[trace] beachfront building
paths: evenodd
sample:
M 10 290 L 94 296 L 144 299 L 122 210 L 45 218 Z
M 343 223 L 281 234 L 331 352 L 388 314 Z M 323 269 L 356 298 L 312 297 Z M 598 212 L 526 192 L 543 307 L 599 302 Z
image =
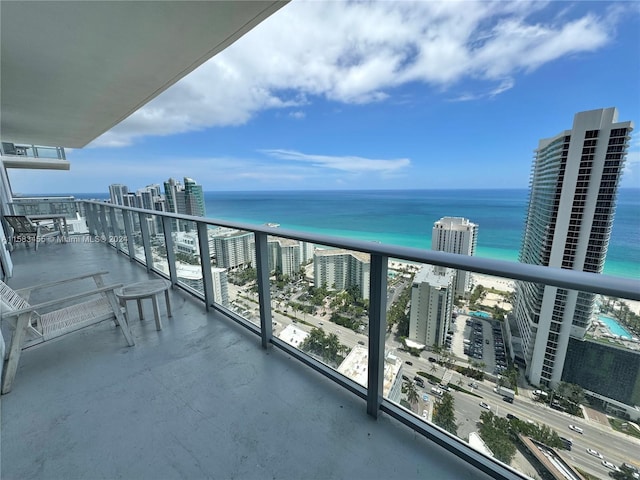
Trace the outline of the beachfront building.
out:
M 365 300 L 369 298 L 370 278 L 370 256 L 361 252 L 356 252 L 343 249 L 316 249 L 314 253 L 314 283 L 317 288 L 325 284 L 329 289 L 340 290 L 345 290 L 351 287 L 357 287 L 361 296 Z
M 301 246 L 299 241 L 284 238 L 274 237 L 268 237 L 268 243 L 273 246 L 273 255 L 274 253 L 273 265 L 275 270 L 279 270 L 282 275 L 293 277 L 300 271 L 301 264 Z
M 173 232 L 174 247 L 176 252 L 181 253 L 188 255 L 199 256 L 199 246 L 197 234 L 196 232 Z
M 364 346 L 356 345 L 350 352 L 338 368 L 338 371 L 347 377 L 362 385 L 367 386 L 368 382 L 368 349 Z M 383 384 L 383 396 L 397 403 L 400 403 L 402 386 L 402 361 L 396 356 L 388 352 L 384 359 Z
M 468 219 L 460 217 L 444 217 L 435 222 L 432 232 L 432 250 L 442 251 L 452 253 L 472 256 L 475 255 L 477 242 L 478 225 L 469 221 Z M 463 296 L 471 289 L 471 276 L 470 272 L 460 270 L 456 272 L 455 291 L 455 295 L 459 296 Z
M 313 258 L 315 247 L 314 243 L 300 241 L 301 256 L 301 260 L 303 264 L 311 262 Z
M 452 316 L 455 285 L 455 270 L 438 266 L 424 265 L 416 274 L 413 281 L 411 295 L 410 312 L 409 339 L 426 346 L 440 346 L 444 345 Z
M 150 210 L 162 211 L 166 211 L 165 201 L 158 184 L 149 185 L 142 189 L 137 190 L 135 193 L 129 190 L 128 186 L 121 184 L 109 184 L 110 202 L 115 205 L 121 205 L 134 208 L 142 208 Z M 153 216 L 146 219 L 147 226 L 151 235 L 157 235 L 163 232 L 162 222 L 160 217 Z M 133 220 L 135 228 L 139 228 L 139 220 L 137 216 L 133 216 Z M 124 230 L 123 220 L 120 218 L 118 222 L 120 230 Z
M 162 195 L 159 184 L 153 184 L 138 190 L 135 195 L 135 207 L 151 210 L 166 211 L 164 196 Z M 163 226 L 161 217 L 152 216 L 147 218 L 148 227 L 151 235 L 160 235 L 163 231 Z
M 216 265 L 221 268 L 231 269 L 246 268 L 251 266 L 255 266 L 254 257 L 250 246 L 254 238 L 253 233 L 236 230 L 224 230 L 217 233 L 211 237 L 213 246 L 212 254 L 215 256 Z
M 602 272 L 613 222 L 618 186 L 633 125 L 631 122 L 618 122 L 618 113 L 615 107 L 582 112 L 575 115 L 572 129 L 564 131 L 553 137 L 540 140 L 532 167 L 530 194 L 524 234 L 519 260 L 525 263 L 598 273 Z M 516 282 L 515 317 L 526 366 L 526 374 L 531 384 L 555 387 L 561 380 L 570 337 L 582 339 L 590 323 L 594 305 L 595 295 L 532 283 Z
M 206 213 L 202 186 L 197 184 L 193 179 L 184 176 L 184 184 L 174 178 L 170 178 L 164 182 L 164 186 L 166 203 L 166 210 L 170 212 L 187 215 L 205 217 Z M 183 230 L 188 231 L 190 228 L 190 222 L 179 222 L 176 220 L 172 220 L 172 227 L 174 231 Z
M 110 184 L 109 187 L 110 200 L 112 204 L 117 205 L 124 205 L 124 197 L 128 192 L 128 186 L 121 184 Z

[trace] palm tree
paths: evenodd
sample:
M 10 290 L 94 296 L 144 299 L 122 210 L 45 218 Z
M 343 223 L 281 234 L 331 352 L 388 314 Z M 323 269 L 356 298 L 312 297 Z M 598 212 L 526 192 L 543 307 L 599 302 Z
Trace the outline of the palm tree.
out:
M 402 393 L 406 394 L 407 399 L 411 406 L 413 412 L 415 405 L 417 405 L 419 399 L 417 391 L 413 382 L 409 380 L 404 380 L 402 386 Z

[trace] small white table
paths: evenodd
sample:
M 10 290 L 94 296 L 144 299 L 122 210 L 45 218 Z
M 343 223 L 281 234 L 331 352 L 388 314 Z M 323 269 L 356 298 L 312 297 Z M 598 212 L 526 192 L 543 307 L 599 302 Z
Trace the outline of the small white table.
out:
M 164 292 L 168 318 L 172 316 L 168 289 L 171 287 L 171 283 L 162 279 L 152 280 L 135 283 L 125 286 L 115 292 L 121 303 L 124 303 L 127 315 L 127 321 L 130 321 L 130 316 L 127 301 L 136 299 L 140 320 L 144 320 L 141 300 L 148 298 L 152 299 L 155 320 L 157 330 L 161 330 L 162 326 L 160 317 L 159 308 L 158 294 Z

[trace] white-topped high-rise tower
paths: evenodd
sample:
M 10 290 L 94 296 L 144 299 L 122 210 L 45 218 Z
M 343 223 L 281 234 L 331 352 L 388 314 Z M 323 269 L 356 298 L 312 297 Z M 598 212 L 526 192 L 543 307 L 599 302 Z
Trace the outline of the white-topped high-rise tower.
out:
M 572 129 L 539 141 L 532 168 L 530 194 L 524 234 L 519 260 L 524 263 L 601 273 L 603 269 L 613 222 L 618 186 L 633 125 L 632 122 L 618 122 L 618 113 L 614 107 L 576 113 Z M 591 319 L 595 298 L 594 294 L 582 293 L 540 284 L 516 282 L 515 317 L 521 337 L 527 376 L 532 384 L 555 387 L 561 380 L 569 337 L 583 338 Z
M 434 223 L 432 234 L 432 250 L 441 251 L 472 256 L 475 255 L 477 241 L 478 225 L 471 222 L 468 219 L 460 217 L 444 217 Z M 471 276 L 469 272 L 465 271 L 458 271 L 455 286 L 455 295 L 462 296 L 471 288 Z

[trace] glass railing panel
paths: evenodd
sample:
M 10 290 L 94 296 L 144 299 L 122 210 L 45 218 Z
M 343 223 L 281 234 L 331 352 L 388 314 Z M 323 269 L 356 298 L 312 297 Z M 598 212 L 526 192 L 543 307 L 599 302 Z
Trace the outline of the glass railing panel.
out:
M 303 254 L 306 245 L 297 241 L 297 247 L 300 251 L 300 260 L 290 268 L 288 277 L 278 270 L 275 262 L 271 290 L 272 300 L 275 304 L 274 315 L 274 335 L 363 386 L 367 386 L 368 346 L 368 326 L 370 259 L 368 254 L 316 245 L 313 255 L 306 260 Z M 283 253 L 284 248 L 296 249 L 291 241 L 272 237 L 274 251 Z
M 201 254 L 199 244 L 197 225 L 195 222 L 178 220 L 171 220 L 171 235 L 175 260 L 176 272 L 178 284 L 203 296 L 205 288 L 204 285 L 205 281 L 203 277 L 202 264 Z M 163 267 L 168 275 L 168 266 L 165 261 Z M 162 247 L 166 253 L 166 246 L 162 237 Z
M 156 215 L 147 215 L 145 220 L 148 228 L 153 262 L 152 268 L 160 272 L 164 275 L 168 277 L 170 276 L 167 255 L 162 218 Z
M 134 258 L 139 261 L 146 266 L 146 259 L 144 245 L 141 228 L 140 215 L 136 212 L 130 212 L 132 233 L 134 245 Z
M 119 230 L 116 222 L 114 222 L 114 218 L 112 214 L 115 210 L 109 207 L 105 207 L 104 224 L 104 236 L 102 237 L 103 241 L 113 246 L 117 246 L 117 233 Z
M 115 246 L 121 251 L 128 254 L 128 245 L 123 213 L 121 209 L 113 208 L 113 215 L 115 220 L 112 224 L 114 235 Z
M 423 264 L 415 274 L 392 258 L 389 263 L 386 355 L 385 366 L 385 397 L 401 405 L 423 421 L 435 424 L 527 475 L 540 475 L 540 466 L 531 457 L 541 444 L 546 456 L 559 465 L 600 478 L 640 459 L 634 452 L 640 434 L 628 420 L 636 415 L 640 385 L 640 303 L 474 273 L 470 287 L 463 295 L 454 295 L 448 317 L 445 309 L 434 309 L 445 288 L 427 275 L 437 269 Z M 516 295 L 520 290 L 530 297 L 538 294 L 553 295 L 552 301 L 540 305 Z M 428 335 L 440 327 L 442 332 L 436 342 Z M 521 442 L 518 435 L 529 438 L 540 444 Z M 570 307 L 572 314 L 563 321 L 562 312 Z M 387 372 L 398 371 L 395 384 Z
M 75 218 L 77 209 L 74 197 L 46 198 L 30 197 L 28 198 L 14 198 L 11 204 L 13 212 L 17 215 L 63 215 L 70 219 Z
M 425 394 L 428 386 L 426 377 L 419 375 L 424 372 L 436 373 L 428 369 L 430 365 L 422 355 L 424 342 L 419 342 L 410 339 L 409 312 L 413 278 L 420 265 L 409 263 L 399 259 L 390 258 L 388 262 L 386 302 L 387 310 L 387 319 L 384 358 L 384 382 L 383 393 L 384 397 L 404 407 L 420 417 L 424 411 L 424 418 L 430 418 L 432 403 Z
M 37 158 L 42 158 L 65 159 L 64 147 L 37 146 L 35 145 L 21 145 L 3 142 L 2 154 L 4 155 L 21 156 Z
M 259 326 L 260 320 L 259 302 L 255 253 L 255 238 L 253 233 L 248 231 L 211 226 L 208 231 L 209 237 L 209 244 L 214 275 L 218 275 L 226 281 L 220 285 L 220 295 L 214 295 L 217 303 L 224 302 L 222 305 L 241 317 Z

